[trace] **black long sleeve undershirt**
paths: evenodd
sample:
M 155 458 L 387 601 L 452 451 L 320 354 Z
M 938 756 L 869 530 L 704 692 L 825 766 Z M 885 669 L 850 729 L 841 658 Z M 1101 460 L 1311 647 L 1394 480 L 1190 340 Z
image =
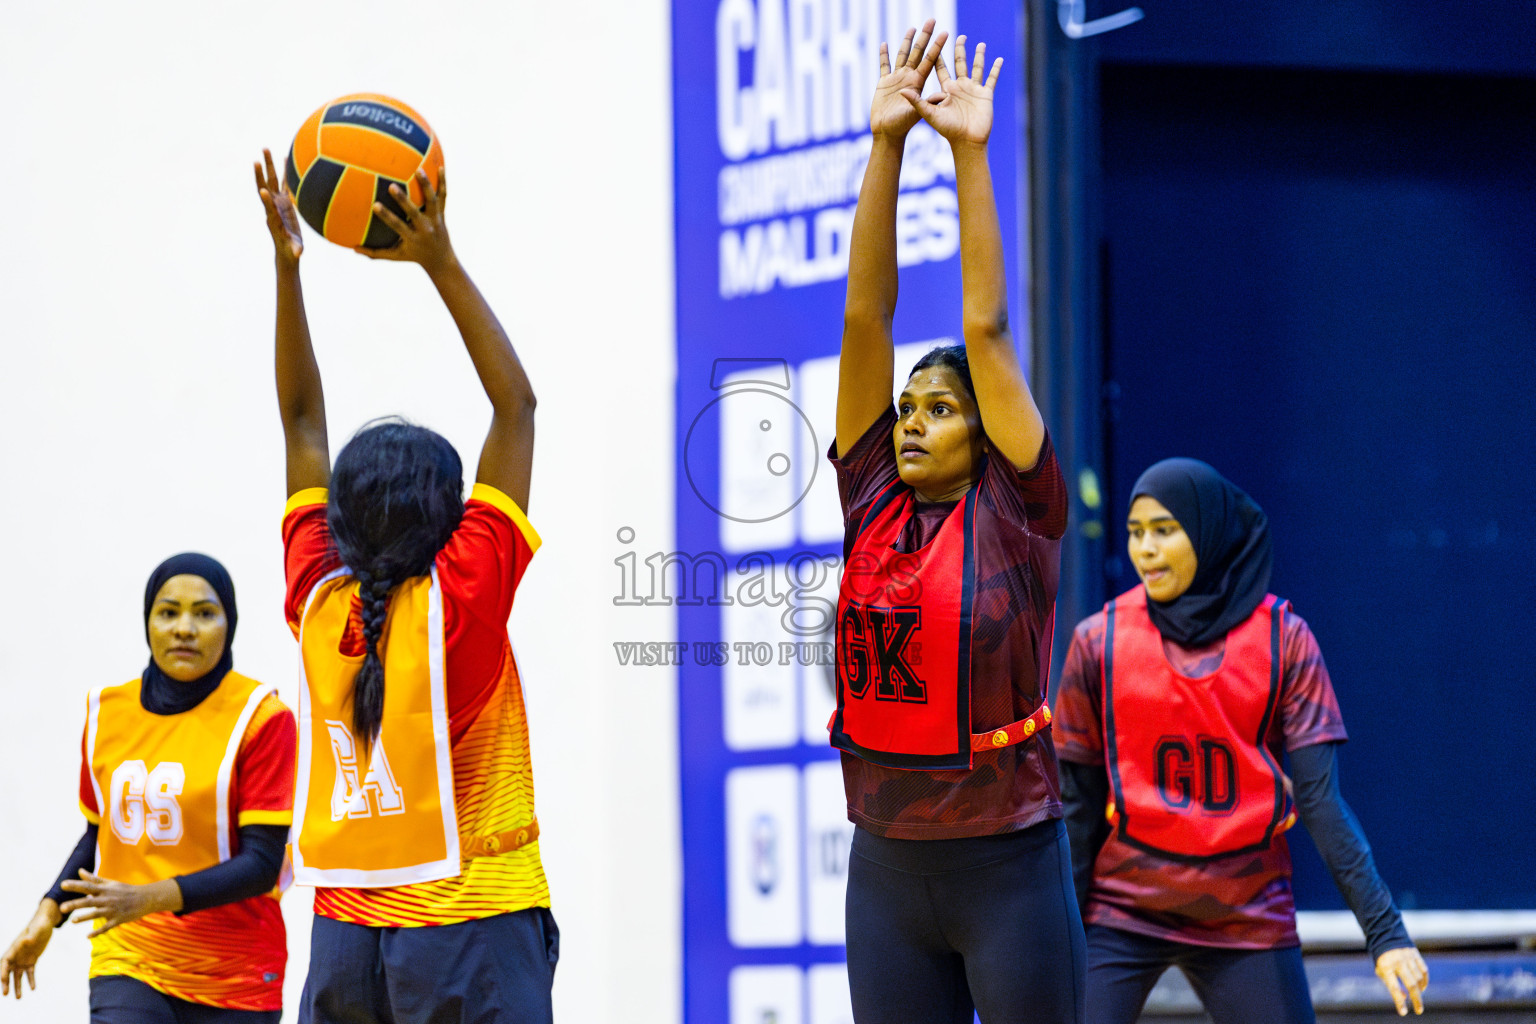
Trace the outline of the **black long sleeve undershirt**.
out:
M 280 825 L 247 825 L 238 829 L 239 849 L 229 860 L 199 871 L 175 877 L 182 894 L 183 907 L 176 914 L 181 915 L 246 899 L 270 891 L 276 884 L 281 871 L 288 828 Z M 80 869 L 92 870 L 95 866 L 98 825 L 89 824 L 47 896 L 61 904 L 79 895 L 62 890 L 61 883 L 67 879 L 78 879 Z
M 1343 897 L 1364 932 L 1368 950 L 1373 960 L 1389 950 L 1413 945 L 1389 890 L 1377 871 L 1371 851 L 1360 824 L 1342 796 L 1337 781 L 1337 742 L 1326 742 L 1296 749 L 1290 753 L 1291 773 L 1299 815 Z
M 1104 766 L 1083 764 L 1062 759 L 1059 763 L 1064 816 L 1070 845 L 1074 885 L 1080 910 L 1085 913 L 1095 859 L 1111 831 L 1105 813 L 1109 789 L 1108 776 Z
M 1291 775 L 1299 815 L 1347 904 L 1362 928 L 1372 960 L 1388 950 L 1413 945 L 1400 914 L 1375 867 L 1370 848 L 1357 819 L 1342 797 L 1337 780 L 1337 742 L 1324 742 L 1290 752 Z M 1111 831 L 1104 813 L 1109 793 L 1108 776 L 1103 766 L 1060 761 L 1065 820 L 1071 846 L 1074 883 L 1080 907 L 1086 908 L 1095 858 Z

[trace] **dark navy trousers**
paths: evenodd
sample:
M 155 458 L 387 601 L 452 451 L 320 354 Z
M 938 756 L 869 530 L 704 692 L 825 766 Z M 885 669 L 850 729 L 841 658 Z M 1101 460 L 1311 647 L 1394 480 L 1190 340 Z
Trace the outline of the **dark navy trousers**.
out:
M 974 1012 L 984 1024 L 1084 1024 L 1086 949 L 1073 884 L 1067 834 L 1060 820 L 1050 820 L 1020 831 L 1001 835 L 949 840 L 904 840 L 883 838 L 857 827 L 852 845 L 847 895 L 847 957 L 855 1024 L 971 1024 Z
M 124 976 L 100 976 L 89 979 L 90 1024 L 279 1024 L 281 1010 L 265 1011 L 236 1010 L 198 1004 L 167 995 L 138 980 Z
M 418 927 L 370 927 L 314 916 L 310 966 L 298 1015 L 299 1024 L 552 1024 L 551 989 L 558 954 L 559 932 L 548 909 L 534 908 L 456 924 Z
M 1315 1018 L 1299 947 L 1256 950 L 1207 947 L 1144 936 L 1100 925 L 1088 926 L 1088 1013 L 1093 1024 L 1135 1024 L 1152 987 L 1167 968 L 1176 966 L 1182 970 L 1215 1024 L 1313 1024 Z

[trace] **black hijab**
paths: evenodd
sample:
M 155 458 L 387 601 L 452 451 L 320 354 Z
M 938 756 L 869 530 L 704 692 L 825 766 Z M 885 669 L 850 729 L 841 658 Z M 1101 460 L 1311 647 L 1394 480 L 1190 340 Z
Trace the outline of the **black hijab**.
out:
M 227 630 L 223 652 L 216 665 L 197 680 L 182 682 L 165 676 L 152 657 L 142 675 L 141 704 L 146 711 L 162 715 L 179 714 L 195 707 L 214 691 L 232 667 L 232 645 L 238 618 L 234 588 L 230 575 L 223 565 L 211 557 L 196 553 L 183 553 L 168 558 L 155 569 L 146 585 L 144 607 L 146 642 L 149 637 L 149 617 L 157 594 L 170 578 L 184 574 L 200 577 L 214 589 L 227 617 Z
M 1150 617 L 1163 637 L 1185 646 L 1200 646 L 1218 639 L 1253 613 L 1267 593 L 1272 567 L 1272 541 L 1265 513 L 1248 495 L 1206 463 L 1188 458 L 1171 458 L 1152 465 L 1140 476 L 1133 488 L 1130 502 L 1145 494 L 1165 506 L 1189 536 L 1197 558 L 1196 574 L 1189 588 L 1176 599 L 1165 603 L 1147 600 Z

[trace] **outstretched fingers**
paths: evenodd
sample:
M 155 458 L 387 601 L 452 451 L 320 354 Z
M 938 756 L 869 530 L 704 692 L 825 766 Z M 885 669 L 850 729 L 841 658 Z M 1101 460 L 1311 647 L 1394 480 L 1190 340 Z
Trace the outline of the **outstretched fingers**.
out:
M 992 66 L 985 83 L 985 86 L 989 91 L 995 89 L 995 85 L 1004 62 L 1004 58 L 998 57 L 993 62 Z
M 927 76 L 942 58 L 942 48 L 948 37 L 947 32 L 942 32 L 933 37 L 932 43 L 925 50 L 920 61 L 916 66 L 916 70 L 922 81 L 926 81 Z
M 928 19 L 921 27 L 915 35 L 906 63 L 910 66 L 925 74 L 921 61 L 933 32 L 936 24 L 935 19 Z
M 268 188 L 274 192 L 281 187 L 281 181 L 278 175 L 273 157 L 270 149 L 264 149 L 263 151 L 268 183 Z
M 409 221 L 399 216 L 381 202 L 374 202 L 373 211 L 377 218 L 403 238 L 409 236 L 413 231 Z M 410 204 L 409 196 L 397 185 L 392 185 L 389 190 L 391 195 L 402 208 L 409 208 Z
M 892 72 L 888 43 L 882 42 L 879 49 L 880 57 L 879 71 L 881 79 L 887 76 Z
M 440 215 L 443 195 L 441 188 L 434 188 L 427 172 L 423 169 L 418 169 L 415 173 L 416 182 L 423 198 L 423 206 L 427 215 L 432 216 Z
M 965 78 L 969 76 L 966 46 L 967 36 L 961 34 L 956 37 L 954 48 L 955 74 L 957 78 Z
M 908 30 L 899 45 L 893 67 L 902 67 L 906 66 L 917 29 L 913 28 Z

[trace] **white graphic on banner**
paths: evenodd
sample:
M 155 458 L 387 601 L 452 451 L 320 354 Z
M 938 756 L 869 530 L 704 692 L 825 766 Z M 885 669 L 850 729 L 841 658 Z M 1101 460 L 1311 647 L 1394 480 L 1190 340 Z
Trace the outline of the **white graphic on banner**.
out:
M 801 909 L 803 894 L 801 871 L 799 771 L 792 764 L 735 768 L 726 775 L 727 882 L 728 936 L 737 947 L 791 946 L 803 940 Z
M 848 817 L 840 760 L 827 760 L 807 764 L 804 769 L 806 865 L 806 940 L 814 944 L 839 945 L 845 943 L 845 905 L 849 854 L 854 828 Z
M 718 409 L 720 449 L 719 504 L 722 543 L 727 551 L 740 552 L 788 546 L 793 541 L 794 519 L 790 512 L 801 501 L 818 467 L 813 463 L 815 438 L 809 423 L 793 403 L 789 368 L 784 362 L 731 374 L 716 385 L 723 395 L 712 404 Z
M 800 967 L 787 965 L 743 966 L 732 969 L 729 976 L 730 1024 L 803 1024 L 804 977 Z
M 728 747 L 733 750 L 765 749 L 794 746 L 799 736 L 796 693 L 797 664 L 778 657 L 779 643 L 786 639 L 783 618 L 789 588 L 785 566 L 775 566 L 765 572 L 771 594 L 758 601 L 740 600 L 721 609 L 723 639 L 727 645 L 727 660 L 722 669 L 724 736 Z M 770 655 L 765 664 L 759 656 L 764 650 Z
M 721 0 L 715 13 L 717 130 L 720 151 L 730 162 L 719 172 L 717 206 L 719 222 L 719 292 L 725 299 L 839 279 L 846 275 L 854 203 L 870 149 L 867 126 L 880 42 L 891 42 L 893 55 L 906 28 L 933 16 L 943 26 L 955 26 L 955 0 L 849 0 L 828 4 L 818 0 Z M 905 148 L 898 213 L 898 264 L 903 265 L 948 259 L 958 252 L 958 222 L 951 148 L 924 124 L 911 131 Z
M 807 984 L 809 1009 L 808 1024 L 853 1024 L 853 1019 L 846 964 L 819 964 L 809 966 Z

